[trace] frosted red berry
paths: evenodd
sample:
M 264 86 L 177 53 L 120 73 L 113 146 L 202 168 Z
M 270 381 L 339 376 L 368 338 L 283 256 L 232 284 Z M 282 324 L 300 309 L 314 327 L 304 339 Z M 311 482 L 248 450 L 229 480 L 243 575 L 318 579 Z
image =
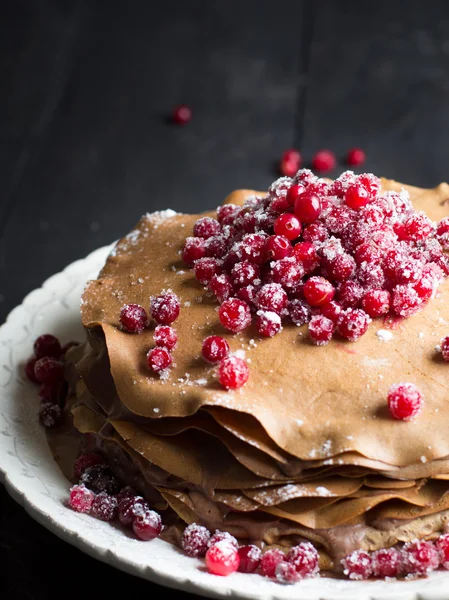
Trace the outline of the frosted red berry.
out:
M 326 272 L 327 277 L 332 281 L 342 282 L 349 279 L 354 275 L 356 268 L 356 264 L 354 258 L 348 253 L 343 252 L 334 256 L 333 260 L 323 260 L 323 266 Z
M 305 283 L 304 290 L 304 297 L 311 306 L 320 306 L 329 302 L 332 300 L 335 294 L 335 289 L 331 283 L 326 279 L 322 277 L 316 276 L 317 277 L 312 277 Z
M 334 153 L 328 150 L 319 150 L 314 156 L 312 160 L 312 168 L 317 171 L 323 172 L 327 172 L 335 169 L 336 165 L 336 159 Z
M 365 580 L 372 576 L 372 560 L 369 554 L 362 550 L 357 550 L 342 559 L 343 572 L 350 580 Z
M 262 310 L 271 311 L 282 314 L 286 307 L 287 306 L 288 298 L 287 294 L 281 285 L 277 283 L 269 283 L 262 286 L 256 295 L 255 302 L 258 308 Z
M 315 547 L 309 542 L 303 542 L 290 549 L 287 555 L 287 561 L 294 566 L 301 579 L 311 577 L 317 574 L 319 570 L 319 555 Z
M 104 466 L 105 462 L 102 456 L 96 453 L 89 453 L 80 455 L 75 462 L 74 467 L 74 479 L 79 480 L 84 472 L 89 468 L 101 464 Z
M 291 585 L 297 583 L 301 578 L 294 565 L 285 561 L 282 561 L 276 566 L 275 573 L 276 580 L 280 583 L 286 585 Z
M 220 233 L 221 231 L 221 226 L 218 220 L 214 219 L 210 217 L 202 217 L 195 222 L 193 229 L 193 233 L 195 237 L 199 237 L 205 239 L 207 239 Z
M 418 575 L 425 575 L 438 568 L 440 560 L 440 557 L 438 551 L 433 543 L 429 541 L 419 540 L 415 540 L 404 544 L 402 551 L 402 556 L 404 571 L 409 574 Z
M 210 538 L 208 545 L 209 547 L 219 542 L 225 541 L 233 545 L 237 550 L 239 546 L 237 539 L 228 532 L 224 531 L 216 530 L 214 534 Z
M 290 318 L 293 323 L 298 326 L 301 326 L 310 321 L 311 315 L 311 310 L 310 305 L 301 299 L 294 299 L 289 302 L 287 311 Z
M 437 226 L 436 233 L 437 239 L 445 251 L 449 250 L 449 217 L 446 217 L 439 222 Z
M 304 193 L 306 188 L 302 185 L 292 184 L 288 189 L 286 193 L 286 199 L 288 206 L 293 207 L 294 207 L 296 200 Z
M 205 557 L 206 565 L 209 572 L 215 575 L 226 576 L 238 570 L 240 560 L 238 550 L 233 545 L 226 541 L 222 540 L 211 546 L 207 551 Z
M 256 571 L 260 565 L 261 559 L 262 554 L 260 548 L 254 545 L 244 545 L 246 546 L 241 546 L 238 550 L 240 561 L 238 571 L 245 573 L 252 573 Z
M 362 299 L 361 304 L 362 309 L 371 317 L 374 318 L 388 314 L 390 307 L 390 293 L 386 290 L 379 289 L 381 290 L 370 290 L 366 292 Z
M 218 301 L 221 303 L 229 299 L 234 293 L 234 289 L 231 277 L 227 273 L 223 273 L 218 275 L 214 275 L 211 279 L 208 286 L 210 290 L 214 295 Z
M 115 475 L 110 468 L 103 464 L 97 464 L 86 469 L 81 475 L 80 482 L 96 493 L 104 492 L 110 495 L 116 495 L 120 489 L 119 483 Z
M 173 359 L 168 349 L 163 347 L 156 347 L 149 350 L 147 354 L 147 363 L 150 370 L 156 373 L 159 373 L 172 366 Z
M 334 322 L 328 318 L 322 315 L 315 315 L 311 317 L 308 328 L 308 332 L 311 339 L 313 343 L 319 346 L 326 345 L 332 338 L 334 332 L 335 326 Z
M 350 309 L 352 308 L 346 310 L 343 314 L 337 327 L 339 335 L 349 341 L 354 342 L 366 333 L 371 320 L 367 313 L 360 309 Z
M 228 356 L 219 363 L 218 374 L 219 382 L 227 389 L 237 389 L 243 386 L 247 381 L 249 377 L 249 369 L 244 359 L 236 356 Z
M 157 296 L 153 296 L 150 303 L 151 315 L 158 324 L 169 325 L 178 318 L 180 310 L 180 301 L 176 294 L 168 291 Z
M 252 309 L 255 305 L 255 299 L 257 294 L 260 287 L 257 285 L 249 285 L 241 288 L 237 290 L 236 295 L 239 299 L 245 301 Z
M 91 508 L 90 514 L 96 518 L 103 521 L 109 522 L 115 520 L 117 516 L 118 505 L 116 497 L 109 495 L 105 492 L 101 492 L 94 497 Z
M 310 242 L 298 242 L 293 249 L 293 253 L 296 258 L 303 266 L 305 273 L 310 273 L 319 267 L 321 260 L 317 252 L 316 248 L 314 244 Z
M 391 386 L 388 393 L 387 399 L 389 410 L 394 419 L 409 421 L 415 418 L 420 412 L 422 407 L 423 401 L 421 393 L 415 384 L 411 383 L 399 383 Z
M 223 226 L 230 225 L 232 224 L 234 220 L 236 215 L 240 209 L 240 207 L 234 204 L 225 204 L 217 207 L 217 219 L 219 223 Z
M 175 124 L 180 125 L 185 125 L 191 121 L 192 117 L 192 109 L 188 105 L 184 104 L 180 104 L 175 107 L 172 112 L 172 119 Z
M 305 273 L 303 265 L 294 257 L 288 257 L 283 259 L 276 261 L 272 267 L 271 271 L 271 275 L 273 282 L 279 284 L 286 289 L 293 288 L 300 282 Z
M 356 166 L 354 167 L 360 166 L 365 163 L 366 157 L 365 152 L 360 148 L 353 148 L 348 151 L 346 158 L 346 161 L 349 166 Z
M 26 362 L 25 367 L 25 373 L 28 379 L 34 383 L 38 383 L 38 380 L 35 375 L 34 368 L 35 370 L 35 365 L 38 359 L 34 357 L 32 357 Z
M 364 288 L 360 284 L 355 281 L 348 281 L 341 283 L 339 287 L 338 286 L 337 298 L 339 302 L 344 309 L 349 308 L 356 308 L 359 304 L 365 292 Z
M 274 231 L 276 235 L 285 237 L 289 240 L 293 240 L 299 237 L 301 233 L 302 229 L 301 223 L 298 218 L 294 215 L 290 213 L 282 213 L 276 220 L 274 224 Z
M 441 342 L 441 351 L 443 359 L 447 362 L 449 362 L 449 336 L 446 336 Z
M 259 334 L 264 337 L 271 337 L 279 333 L 282 329 L 282 324 L 281 317 L 276 313 L 271 311 L 267 311 L 259 310 L 256 317 L 255 324 L 257 330 Z
M 59 340 L 54 336 L 50 334 L 45 334 L 40 336 L 35 340 L 34 345 L 34 351 L 37 358 L 48 357 L 59 358 L 61 354 L 61 346 Z
M 312 243 L 317 244 L 321 243 L 325 241 L 329 238 L 329 233 L 327 229 L 323 224 L 319 223 L 312 223 L 306 227 L 303 232 L 302 239 L 304 242 L 308 242 Z
M 222 259 L 225 255 L 228 249 L 229 244 L 226 236 L 222 234 L 216 235 L 209 238 L 204 242 L 204 249 L 205 257 L 209 257 L 218 259 Z
M 272 235 L 266 240 L 265 249 L 266 260 L 278 260 L 290 256 L 293 250 L 292 246 L 289 239 L 282 235 Z
M 270 578 L 274 578 L 276 574 L 276 569 L 279 564 L 286 561 L 286 555 L 279 549 L 275 548 L 266 551 L 262 556 L 260 567 L 262 572 L 265 576 Z
M 119 503 L 123 500 L 135 497 L 137 494 L 134 489 L 130 486 L 126 486 L 121 489 L 117 495 L 117 499 Z
M 181 547 L 186 553 L 188 555 L 192 557 L 201 557 L 206 554 L 211 536 L 210 532 L 206 527 L 193 523 L 185 528 L 181 540 Z
M 224 338 L 220 336 L 213 335 L 208 337 L 203 341 L 202 350 L 202 355 L 205 360 L 210 363 L 215 363 L 219 362 L 225 358 L 228 354 L 230 349 L 228 342 Z
M 84 513 L 89 513 L 91 509 L 94 500 L 95 494 L 90 490 L 83 485 L 75 485 L 70 489 L 69 504 L 70 507 L 77 512 Z
M 340 320 L 343 313 L 343 310 L 340 304 L 333 300 L 321 306 L 320 306 L 319 310 L 320 314 L 329 319 L 335 324 L 338 324 Z
M 251 233 L 243 236 L 242 240 L 236 244 L 235 251 L 239 260 L 247 260 L 256 264 L 261 264 L 264 262 L 265 258 L 264 250 L 267 237 L 265 234 Z
M 237 298 L 230 298 L 224 301 L 219 308 L 218 315 L 221 323 L 225 328 L 234 333 L 240 332 L 248 327 L 251 323 L 251 314 L 249 306 L 243 301 Z
M 409 216 L 404 223 L 404 234 L 405 232 L 404 240 L 421 241 L 430 236 L 434 231 L 434 223 L 422 212 L 420 213 L 415 213 Z
M 141 306 L 137 304 L 126 304 L 121 308 L 120 317 L 120 324 L 123 329 L 131 333 L 140 333 L 144 330 L 148 323 L 148 318 L 146 310 Z
M 386 548 L 375 551 L 372 555 L 372 561 L 373 575 L 378 578 L 388 578 L 386 577 L 394 578 L 399 576 L 402 571 L 402 556 L 400 551 L 395 548 Z
M 436 548 L 439 553 L 441 566 L 446 569 L 449 569 L 449 534 L 443 534 L 436 540 L 435 545 Z
M 129 527 L 132 525 L 135 518 L 146 513 L 150 509 L 148 504 L 144 498 L 139 496 L 132 496 L 121 500 L 118 505 L 118 517 L 123 526 Z
M 294 210 L 295 214 L 302 223 L 310 224 L 315 222 L 321 214 L 322 208 L 320 196 L 312 191 L 306 190 L 297 197 L 294 204 Z
M 149 541 L 158 537 L 162 530 L 162 521 L 160 515 L 155 511 L 147 509 L 142 513 L 138 514 L 134 519 L 132 525 L 133 530 L 137 538 L 143 541 Z
M 169 350 L 173 350 L 176 346 L 178 339 L 176 331 L 171 327 L 167 325 L 158 325 L 155 329 L 153 337 L 155 344 L 158 346 L 167 348 Z
M 346 205 L 353 209 L 358 209 L 364 206 L 369 203 L 372 199 L 370 194 L 368 190 L 362 184 L 358 183 L 353 183 L 347 190 L 345 194 L 345 201 Z
M 39 412 L 39 420 L 42 425 L 47 428 L 51 428 L 56 427 L 61 423 L 62 419 L 62 414 L 61 409 L 59 405 L 52 402 L 43 402 L 40 407 Z
M 419 311 L 422 306 L 422 300 L 415 288 L 409 285 L 399 285 L 393 288 L 391 305 L 393 312 L 397 315 L 403 317 L 409 317 Z
M 258 266 L 248 261 L 243 261 L 235 264 L 231 271 L 231 277 L 234 288 L 236 289 L 250 285 L 255 283 L 260 282 L 260 270 Z
M 194 273 L 197 280 L 204 286 L 208 285 L 213 276 L 221 273 L 222 269 L 221 263 L 218 259 L 211 257 L 204 257 L 197 260 L 194 265 Z
M 205 248 L 205 243 L 204 239 L 196 237 L 187 237 L 182 251 L 182 257 L 185 262 L 191 266 L 197 260 L 205 256 L 206 251 Z

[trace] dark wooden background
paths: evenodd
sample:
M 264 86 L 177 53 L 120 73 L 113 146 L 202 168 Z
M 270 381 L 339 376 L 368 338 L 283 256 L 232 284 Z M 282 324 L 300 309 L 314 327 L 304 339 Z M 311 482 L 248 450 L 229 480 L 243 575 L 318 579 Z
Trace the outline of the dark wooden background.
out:
M 216 206 L 227 193 L 237 187 L 265 188 L 276 175 L 274 165 L 283 150 L 295 144 L 309 161 L 315 151 L 326 146 L 342 157 L 350 146 L 361 145 L 368 153 L 367 170 L 421 186 L 433 186 L 449 177 L 449 2 L 445 0 L 379 0 L 370 3 L 353 0 L 270 0 L 176 0 L 155 3 L 150 0 L 0 0 L 0 324 L 26 294 L 69 263 L 126 233 L 144 212 L 169 207 L 182 211 L 196 211 Z M 1 595 L 6 598 L 39 600 L 65 597 L 67 588 L 83 597 L 116 597 L 120 585 L 132 586 L 132 595 L 167 595 L 162 589 L 98 563 L 48 533 L 11 500 L 0 485 L 0 551 Z M 195 112 L 192 122 L 182 129 L 167 123 L 167 115 L 178 102 L 189 103 Z M 183 600 L 194 597 L 177 591 L 174 596 Z

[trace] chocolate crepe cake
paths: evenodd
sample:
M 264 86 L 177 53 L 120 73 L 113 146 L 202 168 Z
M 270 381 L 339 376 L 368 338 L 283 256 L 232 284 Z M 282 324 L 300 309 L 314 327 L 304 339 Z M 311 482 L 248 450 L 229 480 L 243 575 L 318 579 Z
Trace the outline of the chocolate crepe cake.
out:
M 293 181 L 283 177 L 264 194 L 244 189 L 232 193 L 218 212 L 219 229 L 216 211 L 201 215 L 177 214 L 170 210 L 145 215 L 131 232 L 117 243 L 96 280 L 88 282 L 82 297 L 81 314 L 86 333 L 86 343 L 68 352 L 70 395 L 68 405 L 75 427 L 83 434 L 93 434 L 98 447 L 121 478 L 146 497 L 153 509 L 162 511 L 168 537 L 178 543 L 184 526 L 195 523 L 228 532 L 244 543 L 288 548 L 307 539 L 319 550 L 321 569 L 342 572 L 341 559 L 355 550 L 374 551 L 418 539 L 431 540 L 445 532 L 449 518 L 449 414 L 447 410 L 449 369 L 438 346 L 449 331 L 449 298 L 446 220 L 436 228 L 436 224 L 449 215 L 449 186 L 445 183 L 430 191 L 383 180 L 378 191 L 375 178 L 344 174 L 334 182 L 320 180 L 302 170 Z M 280 213 L 294 214 L 287 192 L 294 185 L 312 190 L 321 201 L 318 216 L 300 219 L 303 231 L 297 239 L 313 246 L 319 262 L 302 268 L 300 280 L 286 285 L 288 301 L 281 320 L 261 312 L 254 295 L 264 282 L 273 283 L 276 253 L 256 259 L 257 273 L 247 286 L 237 286 L 235 263 L 242 260 L 234 241 L 257 232 L 265 238 L 282 230 L 273 223 Z M 172 325 L 178 335 L 169 368 L 151 371 L 146 356 L 154 344 L 154 320 L 138 335 L 128 332 L 120 319 L 125 305 L 150 306 L 150 300 L 163 293 L 175 294 L 180 302 L 179 316 Z M 192 264 L 203 256 L 215 257 L 220 269 L 233 274 L 231 294 L 216 294 L 222 304 L 229 295 L 245 299 L 252 312 L 252 325 L 226 330 L 212 288 L 196 280 Z M 202 343 L 211 334 L 227 339 L 232 356 L 243 359 L 249 371 L 245 385 L 231 390 L 223 386 L 216 368 L 202 358 Z M 408 381 L 418 388 L 422 402 L 409 421 L 390 411 L 386 400 L 392 385 Z M 336 291 L 333 303 L 306 303 L 303 284 L 313 275 L 326 276 Z M 358 311 L 366 317 L 359 332 L 347 336 L 331 313 Z M 363 294 L 378 287 L 387 290 L 390 304 L 385 310 L 373 308 L 356 293 L 360 287 Z M 355 258 L 343 275 L 330 264 L 339 253 Z M 322 314 L 334 324 L 329 336 L 315 318 L 317 332 L 307 322 Z M 196 245 L 190 237 L 201 231 L 198 221 L 213 228 Z M 289 305 L 301 310 L 305 318 L 288 316 Z M 354 192 L 351 200 L 348 190 L 363 184 L 368 194 Z M 380 267 L 384 277 L 381 284 L 371 282 Z M 391 266 L 395 253 L 402 252 L 401 260 Z M 426 275 L 432 281 L 424 293 Z

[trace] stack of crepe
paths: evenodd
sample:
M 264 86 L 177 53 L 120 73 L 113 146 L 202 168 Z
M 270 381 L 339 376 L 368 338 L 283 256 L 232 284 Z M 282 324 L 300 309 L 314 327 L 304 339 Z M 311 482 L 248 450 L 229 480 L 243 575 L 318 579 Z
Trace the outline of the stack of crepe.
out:
M 449 331 L 449 280 L 440 287 L 438 294 L 423 311 L 390 329 L 380 319 L 373 322 L 367 334 L 353 344 L 335 340 L 325 347 L 312 346 L 304 329 L 289 324 L 274 338 L 260 339 L 252 328 L 236 335 L 225 332 L 219 322 L 216 305 L 180 259 L 180 251 L 198 216 L 165 211 L 144 216 L 132 232 L 118 242 L 97 279 L 88 283 L 83 295 L 81 311 L 87 339 L 84 345 L 71 350 L 72 392 L 70 407 L 77 430 L 92 433 L 122 477 L 143 492 L 153 505 L 180 524 L 196 522 L 254 542 L 289 546 L 305 538 L 317 545 L 326 568 L 338 570 L 339 558 L 356 548 L 372 550 L 417 538 L 432 538 L 444 530 L 449 518 L 449 367 L 434 348 Z M 180 341 L 173 353 L 175 365 L 164 379 L 149 373 L 145 354 L 154 345 L 152 326 L 138 336 L 121 330 L 118 316 L 124 303 L 138 303 L 148 308 L 150 298 L 169 288 L 181 299 L 181 314 L 174 324 Z M 250 368 L 249 382 L 237 391 L 226 391 L 218 384 L 214 369 L 201 358 L 202 340 L 213 333 L 226 337 L 233 352 L 244 353 Z M 405 381 L 416 383 L 424 397 L 424 410 L 414 422 L 399 422 L 390 417 L 385 400 L 390 385 Z M 449 214 L 449 186 L 443 184 L 434 190 L 421 190 L 382 180 L 383 189 L 408 189 L 415 208 L 438 220 Z M 240 205 L 254 191 L 239 190 L 225 200 Z

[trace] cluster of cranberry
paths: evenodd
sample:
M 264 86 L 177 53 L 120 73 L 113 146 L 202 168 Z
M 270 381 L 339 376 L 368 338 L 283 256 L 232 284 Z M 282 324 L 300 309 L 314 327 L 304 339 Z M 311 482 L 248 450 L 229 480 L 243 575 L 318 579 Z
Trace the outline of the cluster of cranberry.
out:
M 117 478 L 110 468 L 105 463 L 100 455 L 94 453 L 81 455 L 76 461 L 74 469 L 74 478 L 80 480 L 78 484 L 73 486 L 70 491 L 69 506 L 74 510 L 81 513 L 86 513 L 98 519 L 109 522 L 118 519 L 123 526 L 131 528 L 138 539 L 148 541 L 158 537 L 162 529 L 162 523 L 160 515 L 151 509 L 149 505 L 143 497 L 139 496 L 129 487 L 121 487 Z

